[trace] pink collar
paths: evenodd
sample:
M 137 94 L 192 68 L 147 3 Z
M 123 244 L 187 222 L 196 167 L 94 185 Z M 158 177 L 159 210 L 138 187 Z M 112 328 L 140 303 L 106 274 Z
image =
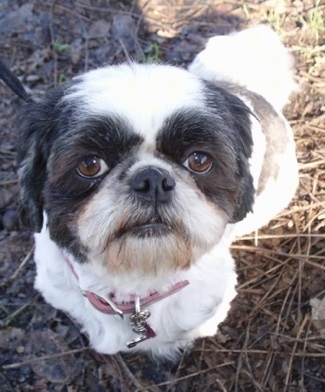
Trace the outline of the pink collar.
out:
M 128 302 L 124 302 L 120 303 L 116 302 L 116 296 L 114 291 L 110 292 L 109 295 L 104 297 L 91 291 L 81 289 L 83 295 L 87 298 L 94 308 L 101 312 L 110 315 L 120 316 L 122 319 L 124 314 L 129 314 L 133 313 L 135 309 L 135 305 L 136 295 L 130 295 Z M 184 280 L 176 283 L 169 287 L 167 291 L 160 292 L 156 291 L 151 292 L 148 296 L 144 297 L 140 297 L 140 307 L 149 306 L 161 300 L 170 296 L 179 291 L 190 284 L 188 280 Z M 63 256 L 67 264 L 70 268 L 74 276 L 79 280 L 78 276 L 71 262 L 67 256 L 64 253 Z

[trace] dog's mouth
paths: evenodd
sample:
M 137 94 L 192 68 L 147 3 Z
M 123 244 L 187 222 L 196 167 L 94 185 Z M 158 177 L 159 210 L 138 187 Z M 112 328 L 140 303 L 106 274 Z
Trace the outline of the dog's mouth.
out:
M 134 224 L 134 225 L 129 224 L 124 226 L 122 230 L 119 231 L 119 236 L 122 236 L 126 234 L 138 237 L 139 238 L 144 238 L 159 237 L 164 236 L 170 233 L 172 229 L 170 225 L 164 222 L 159 218 L 157 218 L 150 221 L 143 223 Z
M 167 234 L 171 231 L 171 227 L 164 223 L 146 223 L 148 224 L 143 224 L 134 226 L 128 231 L 129 233 L 138 237 L 143 238 L 154 237 L 163 236 Z

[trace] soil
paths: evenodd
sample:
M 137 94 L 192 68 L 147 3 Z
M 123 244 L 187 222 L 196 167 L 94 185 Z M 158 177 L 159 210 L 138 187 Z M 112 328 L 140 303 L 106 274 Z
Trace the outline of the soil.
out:
M 270 24 L 277 31 L 296 58 L 295 77 L 300 89 L 290 100 L 284 111 L 294 130 L 300 169 L 300 187 L 290 206 L 261 231 L 234 243 L 233 250 L 239 273 L 238 295 L 227 318 L 215 337 L 198 340 L 191 351 L 184 354 L 179 364 L 158 363 L 143 355 L 99 355 L 88 347 L 87 339 L 68 316 L 46 304 L 33 287 L 35 273 L 32 234 L 19 224 L 16 210 L 18 189 L 16 165 L 17 136 L 15 119 L 23 103 L 4 84 L 0 84 L 0 323 L 0 391 L 200 391 L 288 391 L 315 392 L 325 390 L 325 154 L 324 104 L 325 82 L 325 6 L 321 1 L 303 0 L 246 1 L 144 0 L 133 1 L 77 0 L 1 0 L 0 5 L 0 57 L 20 79 L 33 99 L 37 99 L 50 89 L 85 71 L 102 65 L 118 63 L 132 59 L 139 61 L 161 61 L 185 67 L 202 48 L 209 37 L 262 23 Z

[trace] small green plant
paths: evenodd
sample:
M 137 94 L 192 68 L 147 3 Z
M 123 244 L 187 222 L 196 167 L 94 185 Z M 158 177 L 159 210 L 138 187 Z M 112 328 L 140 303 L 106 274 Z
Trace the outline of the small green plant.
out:
M 0 310 L 6 314 L 7 316 L 9 314 L 9 310 L 4 305 L 0 303 Z
M 55 41 L 53 45 L 53 50 L 57 53 L 62 53 L 66 52 L 70 50 L 70 45 L 61 43 L 59 41 Z
M 60 72 L 58 79 L 58 84 L 59 86 L 65 83 L 66 79 L 65 75 L 61 73 Z
M 7 316 L 4 320 L 3 325 L 6 327 L 8 327 L 23 311 L 30 305 L 31 301 L 25 304 L 24 304 L 19 308 L 12 313 L 7 315 Z
M 325 25 L 325 17 L 324 13 L 320 7 L 319 6 L 320 1 L 316 1 L 315 3 L 315 7 L 310 10 L 308 14 L 308 22 L 313 32 L 313 33 L 317 43 L 319 39 L 319 34 L 322 29 L 324 29 Z
M 152 42 L 149 52 L 148 56 L 147 54 L 146 62 L 151 63 L 155 63 L 159 62 L 160 58 L 159 57 L 159 53 L 160 51 L 158 43 L 154 42 L 153 44 Z
M 242 8 L 246 18 L 248 21 L 251 20 L 250 9 L 248 4 L 244 3 L 242 6 Z
M 270 9 L 267 13 L 267 20 L 268 22 L 274 29 L 278 34 L 282 34 L 283 32 L 282 26 L 283 18 L 281 14 L 276 10 L 274 9 Z
M 311 31 L 315 39 L 316 43 L 316 45 L 319 41 L 320 33 L 325 27 L 325 15 L 323 10 L 320 6 L 319 8 L 320 1 L 316 0 L 315 2 L 315 6 L 309 10 L 306 16 L 305 17 L 301 16 L 299 16 L 298 20 L 303 27 L 305 28 L 309 28 Z

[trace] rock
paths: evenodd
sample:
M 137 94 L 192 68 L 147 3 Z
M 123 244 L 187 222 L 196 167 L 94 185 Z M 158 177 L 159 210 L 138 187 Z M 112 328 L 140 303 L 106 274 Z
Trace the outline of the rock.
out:
M 2 224 L 3 228 L 8 229 L 6 230 L 12 231 L 19 228 L 19 221 L 17 213 L 15 210 L 10 209 L 10 210 L 5 211 L 5 212 L 2 217 Z
M 130 15 L 117 14 L 113 19 L 112 23 L 111 32 L 112 38 L 119 42 L 122 40 L 125 47 L 128 51 L 134 50 L 135 44 L 135 34 L 136 28 L 135 23 L 133 19 Z

